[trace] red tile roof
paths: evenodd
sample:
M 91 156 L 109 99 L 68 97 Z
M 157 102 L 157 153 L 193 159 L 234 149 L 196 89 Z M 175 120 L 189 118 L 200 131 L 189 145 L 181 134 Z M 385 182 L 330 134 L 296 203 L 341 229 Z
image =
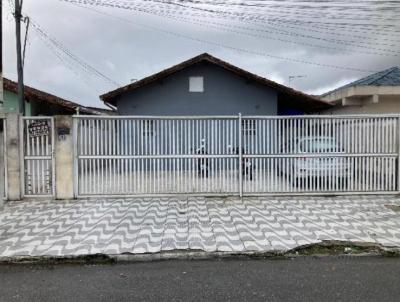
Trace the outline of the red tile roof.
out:
M 171 75 L 195 64 L 202 62 L 208 62 L 219 66 L 238 75 L 274 89 L 283 96 L 295 99 L 299 107 L 303 107 L 307 111 L 315 111 L 328 108 L 332 105 L 318 98 L 293 89 L 257 75 L 235 66 L 229 63 L 215 57 L 207 53 L 204 53 L 195 57 L 157 73 L 130 84 L 104 94 L 99 97 L 105 102 L 115 106 L 116 102 L 115 98 L 123 94 L 134 90 Z
M 24 88 L 25 99 L 33 99 L 40 102 L 56 105 L 64 108 L 72 112 L 72 113 L 76 111 L 76 108 L 79 108 L 79 112 L 81 113 L 93 115 L 101 115 L 102 113 L 93 109 L 84 106 L 74 102 L 66 100 L 62 98 L 42 91 L 25 85 Z M 18 87 L 17 83 L 13 81 L 3 77 L 3 84 L 4 90 L 6 90 L 14 93 L 18 93 Z

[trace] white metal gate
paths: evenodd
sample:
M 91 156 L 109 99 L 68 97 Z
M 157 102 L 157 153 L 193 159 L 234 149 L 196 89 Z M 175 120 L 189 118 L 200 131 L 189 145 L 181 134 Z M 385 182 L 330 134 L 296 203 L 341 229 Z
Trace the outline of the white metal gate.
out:
M 23 195 L 26 197 L 53 196 L 55 183 L 54 178 L 55 173 L 54 172 L 54 122 L 53 117 L 21 117 L 20 135 L 22 144 L 21 145 L 21 168 L 23 172 L 22 182 L 21 183 Z
M 391 193 L 400 191 L 400 178 L 398 164 L 400 157 L 399 143 L 400 119 L 399 115 L 383 116 L 307 116 L 267 117 L 238 115 L 234 116 L 153 117 L 117 116 L 74 116 L 75 174 L 74 188 L 76 196 L 87 196 L 104 195 L 108 196 L 186 194 L 213 195 L 253 195 L 282 194 Z

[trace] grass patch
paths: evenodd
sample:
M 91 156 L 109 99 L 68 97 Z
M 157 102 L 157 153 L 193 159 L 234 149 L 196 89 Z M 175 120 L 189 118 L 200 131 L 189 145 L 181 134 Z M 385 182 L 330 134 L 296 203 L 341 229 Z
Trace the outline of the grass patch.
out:
M 395 212 L 400 212 L 400 205 L 385 205 L 385 207 Z
M 299 247 L 292 250 L 287 253 L 291 254 L 302 255 L 306 256 L 317 255 L 342 255 L 346 254 L 351 255 L 366 254 L 366 253 L 370 254 L 372 253 L 377 254 L 381 252 L 381 248 L 377 246 L 373 245 L 345 243 L 329 242 L 320 243 L 304 246 Z

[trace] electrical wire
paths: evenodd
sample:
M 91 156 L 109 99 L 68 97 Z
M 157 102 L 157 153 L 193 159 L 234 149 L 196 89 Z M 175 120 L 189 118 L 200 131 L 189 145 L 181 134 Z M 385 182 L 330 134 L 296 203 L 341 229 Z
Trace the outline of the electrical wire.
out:
M 216 22 L 212 22 L 200 19 L 179 17 L 165 14 L 157 14 L 150 11 L 145 11 L 148 13 L 167 18 L 204 27 L 212 28 L 218 30 L 222 30 L 242 35 L 271 40 L 302 45 L 312 47 L 334 50 L 355 52 L 349 49 L 334 47 L 320 45 L 297 41 L 281 39 L 263 35 L 237 31 L 235 28 L 250 31 L 255 31 L 264 33 L 284 35 L 295 37 L 306 38 L 332 43 L 375 51 L 376 52 L 363 51 L 357 50 L 357 53 L 384 56 L 399 56 L 400 52 L 394 49 L 376 48 L 358 44 L 358 41 L 349 41 L 319 37 L 309 35 L 305 35 L 283 30 L 277 31 L 261 29 L 258 30 L 253 28 L 234 25 L 229 25 Z M 376 43 L 364 42 L 365 44 L 376 45 Z M 392 47 L 397 46 L 394 44 L 385 44 Z
M 149 0 L 140 0 L 144 3 L 138 4 L 138 1 L 133 2 L 121 1 L 91 0 L 75 0 L 74 3 L 88 4 L 98 6 L 111 7 L 125 9 L 129 9 L 136 8 L 136 10 L 146 7 L 164 11 L 171 13 L 181 14 L 183 9 L 193 11 L 193 10 L 204 13 L 203 17 L 217 16 L 220 17 L 221 15 L 232 18 L 234 20 L 244 20 L 256 22 L 271 22 L 271 20 L 275 22 L 282 22 L 286 24 L 306 26 L 312 26 L 312 28 L 316 28 L 328 30 L 332 30 L 332 27 L 327 27 L 325 22 L 319 25 L 315 24 L 307 24 L 300 20 L 288 20 L 279 18 L 260 15 L 251 15 L 241 14 L 237 12 L 224 11 L 208 9 L 200 7 L 187 6 L 171 1 Z M 362 30 L 358 30 L 354 28 L 355 24 L 351 23 L 352 28 L 350 29 L 352 33 L 356 32 L 360 33 L 390 36 L 389 30 L 377 32 L 372 31 L 373 28 Z M 336 23 L 334 25 L 336 30 L 340 28 L 342 32 L 347 29 Z M 148 3 L 153 3 L 153 6 L 147 6 L 150 4 L 143 4 Z M 321 15 L 325 15 L 322 12 Z
M 83 79 L 84 79 L 85 83 L 91 86 L 88 80 L 90 78 L 93 76 L 99 78 L 108 83 L 113 87 L 117 87 L 122 86 L 116 82 L 85 62 L 80 58 L 67 49 L 62 43 L 53 37 L 40 26 L 38 22 L 30 18 L 30 20 L 32 27 L 36 32 L 41 40 L 45 43 L 45 46 L 50 49 L 65 66 L 72 71 L 77 75 Z
M 231 32 L 242 35 L 246 35 L 254 37 L 272 40 L 276 40 L 281 42 L 297 44 L 312 47 L 322 48 L 331 50 L 348 51 L 355 51 L 337 47 L 318 45 L 305 42 L 290 40 L 268 36 L 264 36 L 260 35 L 237 31 L 230 26 L 204 20 L 195 19 L 192 17 L 188 19 L 181 17 L 172 16 L 168 14 L 157 13 L 143 8 L 129 7 L 129 9 L 141 12 L 152 14 L 163 17 L 204 27 L 212 28 Z M 260 30 L 265 33 L 269 33 L 285 35 L 296 37 L 313 39 L 325 42 L 338 44 L 344 46 L 349 46 L 368 50 L 366 51 L 357 50 L 357 53 L 384 56 L 399 56 L 400 52 L 394 49 L 376 48 L 364 45 L 360 45 L 355 41 L 348 41 L 311 36 L 312 35 L 305 35 L 287 31 L 273 32 L 272 31 Z M 75 0 L 62 0 L 60 1 L 73 2 L 78 2 Z M 217 26 L 227 27 L 229 28 L 220 28 Z M 78 1 L 81 2 L 88 2 L 86 1 Z M 99 4 L 99 1 L 95 2 Z
M 30 20 L 32 25 L 35 29 L 38 32 L 64 54 L 74 61 L 84 70 L 92 75 L 96 76 L 109 83 L 114 86 L 120 86 L 120 84 L 113 80 L 96 69 L 71 52 L 68 48 L 55 38 L 47 32 L 39 25 L 37 21 L 31 19 Z
M 69 0 L 58 0 L 61 1 L 68 2 L 76 6 L 87 9 L 94 12 L 125 22 L 157 31 L 162 32 L 182 38 L 187 39 L 201 43 L 215 46 L 228 49 L 239 52 L 244 53 L 275 59 L 316 66 L 336 69 L 347 70 L 362 72 L 367 72 L 371 73 L 377 71 L 347 66 L 340 66 L 331 64 L 327 64 L 315 62 L 292 58 L 289 58 L 275 55 L 260 51 L 251 50 L 243 48 L 236 47 L 216 42 L 185 35 L 160 28 L 153 26 L 132 21 L 132 20 L 116 16 L 97 10 L 92 7 L 85 6 L 75 3 L 77 1 Z

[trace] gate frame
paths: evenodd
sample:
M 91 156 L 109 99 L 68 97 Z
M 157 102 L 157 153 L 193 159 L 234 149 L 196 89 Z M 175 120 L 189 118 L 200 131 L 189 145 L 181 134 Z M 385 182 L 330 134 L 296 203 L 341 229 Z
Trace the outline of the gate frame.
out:
M 255 197 L 268 196 L 337 196 L 372 195 L 395 195 L 400 194 L 400 114 L 365 114 L 333 115 L 284 115 L 280 116 L 252 115 L 243 115 L 240 113 L 236 115 L 212 115 L 206 116 L 202 115 L 196 116 L 177 116 L 169 115 L 165 116 L 145 115 L 121 115 L 111 116 L 73 115 L 73 192 L 74 198 L 95 198 L 99 197 L 122 198 L 134 197 L 187 196 L 217 197 L 222 196 Z M 98 118 L 103 119 L 181 119 L 224 119 L 229 118 L 238 120 L 238 131 L 239 135 L 238 139 L 239 151 L 237 155 L 239 165 L 238 169 L 239 173 L 239 190 L 235 194 L 229 193 L 155 193 L 144 194 L 142 193 L 136 194 L 79 194 L 79 177 L 78 136 L 78 126 L 79 120 L 85 118 L 94 119 Z M 385 118 L 395 118 L 397 121 L 397 145 L 394 153 L 386 154 L 369 153 L 365 154 L 360 153 L 355 155 L 347 154 L 339 157 L 376 156 L 390 156 L 396 158 L 397 152 L 397 183 L 395 182 L 395 190 L 391 191 L 347 191 L 317 192 L 251 192 L 243 193 L 243 187 L 242 162 L 243 158 L 270 158 L 281 157 L 280 155 L 243 155 L 242 148 L 243 143 L 242 128 L 242 119 L 258 119 L 262 118 L 273 119 L 283 119 L 287 118 L 291 119 L 302 118 L 311 119 L 316 118 L 321 119 L 325 118 L 330 119 L 369 118 Z M 290 155 L 283 155 L 282 157 L 296 157 L 300 155 L 291 153 Z M 332 156 L 329 154 L 322 154 L 323 157 L 327 157 Z M 193 158 L 199 158 L 199 156 L 194 155 Z M 316 157 L 321 156 L 321 154 L 315 156 L 310 155 Z M 130 157 L 141 157 L 140 155 Z
M 20 141 L 20 168 L 21 180 L 20 184 L 21 188 L 21 199 L 26 197 L 30 198 L 51 197 L 55 197 L 56 193 L 55 176 L 55 132 L 54 125 L 55 125 L 53 116 L 21 116 L 19 121 Z M 51 167 L 52 176 L 51 177 L 52 181 L 51 190 L 51 194 L 45 194 L 47 195 L 39 194 L 34 195 L 26 194 L 25 189 L 26 177 L 25 170 L 25 157 L 24 126 L 24 120 L 50 120 L 51 130 L 50 132 L 51 136 L 51 153 L 50 157 L 52 169 Z M 49 160 L 48 158 L 45 159 Z
M 0 119 L 3 124 L 3 171 L 0 171 L 0 173 L 3 173 L 4 177 L 4 195 L 0 197 L 3 201 L 8 199 L 8 181 L 7 162 L 7 120 L 5 116 L 1 116 Z
M 400 194 L 400 115 L 398 115 L 397 122 L 397 130 L 398 134 L 397 139 L 397 149 L 398 153 L 397 164 L 397 194 Z

